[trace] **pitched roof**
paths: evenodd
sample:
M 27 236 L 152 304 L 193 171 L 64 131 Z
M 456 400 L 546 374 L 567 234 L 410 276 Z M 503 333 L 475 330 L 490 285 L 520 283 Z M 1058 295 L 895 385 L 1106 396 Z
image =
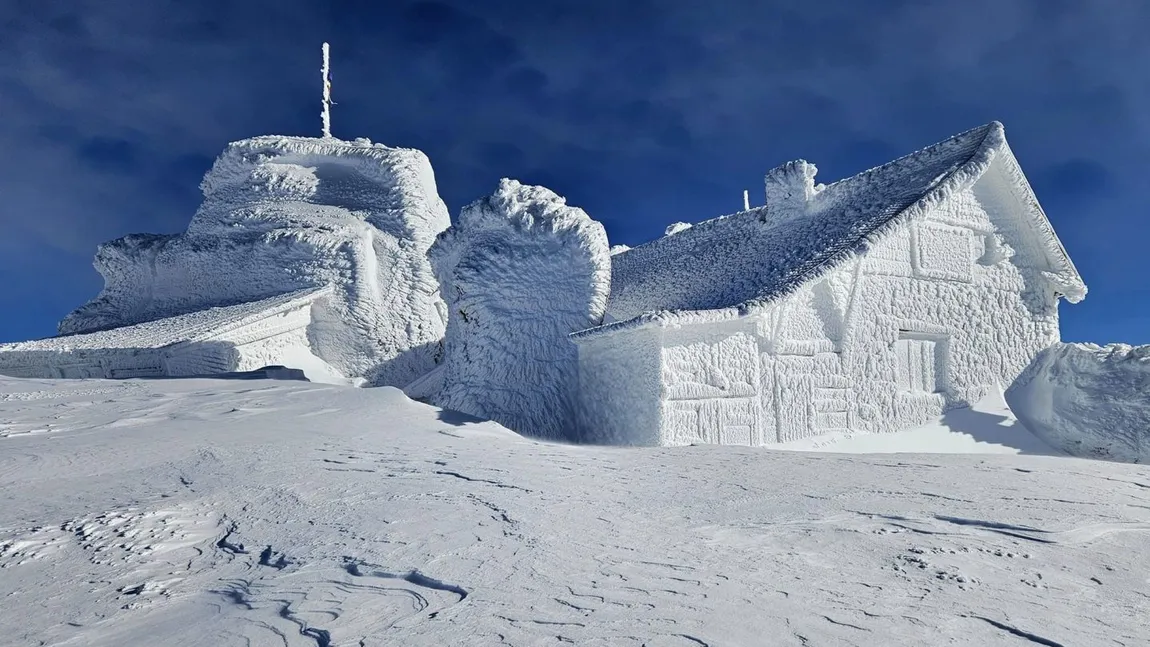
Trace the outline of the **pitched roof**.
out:
M 891 226 L 927 209 L 977 181 L 997 156 L 1007 160 L 1009 169 L 1018 169 L 999 122 L 992 122 L 888 163 L 824 187 L 808 186 L 797 199 L 771 183 L 812 180 L 814 167 L 800 161 L 784 165 L 768 176 L 768 192 L 774 190 L 784 205 L 772 204 L 701 223 L 614 256 L 609 318 L 619 322 L 638 317 L 641 321 L 666 320 L 665 312 L 733 310 L 732 316 L 785 295 L 869 246 Z M 1053 267 L 1059 268 L 1067 297 L 1076 302 L 1086 290 L 1019 170 L 1011 178 L 1049 247 Z
M 0 353 L 15 352 L 68 352 L 76 350 L 123 349 L 157 349 L 181 343 L 203 341 L 270 316 L 295 309 L 330 293 L 331 288 L 326 286 L 295 291 L 256 301 L 229 306 L 209 308 L 186 314 L 98 332 L 61 336 L 22 342 L 0 344 Z

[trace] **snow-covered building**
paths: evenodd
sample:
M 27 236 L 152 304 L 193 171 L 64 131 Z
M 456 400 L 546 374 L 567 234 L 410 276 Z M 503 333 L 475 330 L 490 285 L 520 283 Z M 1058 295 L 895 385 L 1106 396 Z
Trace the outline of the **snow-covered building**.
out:
M 1005 139 L 1002 125 L 996 121 L 829 186 L 814 184 L 815 167 L 803 161 L 789 162 L 766 174 L 766 206 L 672 230 L 663 238 L 613 255 L 610 299 L 604 324 L 571 335 L 578 347 L 582 440 L 618 444 L 669 445 L 700 443 L 763 445 L 827 433 L 896 431 L 980 399 L 994 384 L 1009 385 L 1040 351 L 1059 340 L 1057 300 L 1080 301 L 1087 289 L 1035 197 Z
M 201 376 L 253 370 L 275 364 L 289 364 L 317 376 L 339 375 L 310 353 L 306 329 L 313 323 L 313 309 L 333 295 L 330 286 L 298 291 L 249 303 L 206 309 L 187 314 L 96 332 L 0 345 L 0 375 L 43 378 L 109 378 Z
M 438 195 L 430 162 L 421 151 L 387 147 L 362 139 L 351 142 L 330 138 L 262 136 L 229 144 L 202 181 L 204 201 L 184 233 L 173 235 L 134 234 L 100 245 L 94 264 L 106 283 L 100 295 L 65 318 L 58 328 L 63 337 L 34 342 L 42 350 L 77 348 L 74 334 L 102 331 L 189 315 L 214 308 L 290 297 L 302 290 L 326 289 L 324 298 L 312 301 L 304 333 L 291 337 L 302 343 L 290 352 L 314 354 L 344 376 L 382 385 L 403 385 L 433 368 L 447 318 L 426 252 L 438 233 L 450 225 L 447 209 Z M 84 344 L 110 343 L 109 353 L 136 337 L 135 331 L 85 338 Z M 26 364 L 23 373 L 47 376 L 59 373 L 59 367 L 45 365 L 41 374 Z M 0 366 L 31 358 L 26 353 L 18 360 L 0 359 Z M 267 363 L 282 363 L 272 352 Z

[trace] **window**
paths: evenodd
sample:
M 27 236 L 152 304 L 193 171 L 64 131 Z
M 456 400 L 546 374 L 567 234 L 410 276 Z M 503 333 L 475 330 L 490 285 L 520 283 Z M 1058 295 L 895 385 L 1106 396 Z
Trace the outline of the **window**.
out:
M 972 232 L 967 229 L 932 223 L 920 223 L 914 230 L 913 247 L 914 253 L 912 258 L 916 276 L 951 281 L 972 282 Z
M 907 331 L 900 331 L 900 337 L 895 344 L 898 390 L 914 393 L 936 393 L 942 390 L 942 378 L 945 371 L 940 360 L 943 340 Z

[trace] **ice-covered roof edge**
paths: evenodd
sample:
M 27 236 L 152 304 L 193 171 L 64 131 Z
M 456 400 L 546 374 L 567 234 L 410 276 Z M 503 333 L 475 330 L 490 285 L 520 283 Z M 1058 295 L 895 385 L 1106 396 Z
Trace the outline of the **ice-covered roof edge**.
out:
M 1077 303 L 1085 298 L 1088 289 L 1040 204 L 1016 157 L 1002 134 L 1002 140 L 999 147 L 1001 153 L 1002 169 L 1014 197 L 1026 208 L 1031 219 L 1032 227 L 1042 240 L 1048 260 L 1057 268 L 1057 272 L 1043 272 L 1046 276 L 1059 290 L 1059 294 L 1072 303 Z
M 1059 285 L 1061 294 L 1074 304 L 1084 298 L 1086 287 L 1040 206 L 1005 138 L 1005 128 L 1001 122 L 993 121 L 986 125 L 955 135 L 953 139 L 983 128 L 986 132 L 981 143 L 970 158 L 908 207 L 863 236 L 855 247 L 827 257 L 819 266 L 807 272 L 800 282 L 787 282 L 785 288 L 765 298 L 750 300 L 732 307 L 709 310 L 656 311 L 642 314 L 627 320 L 615 322 L 572 333 L 569 337 L 576 343 L 598 337 L 640 328 L 659 327 L 726 321 L 762 311 L 767 306 L 798 290 L 801 286 L 816 281 L 863 253 L 896 228 L 971 186 L 983 176 L 1000 155 L 1011 185 L 1018 193 L 1014 196 L 1027 207 L 1032 219 L 1031 224 L 1047 242 L 1047 253 L 1052 253 L 1054 264 L 1063 264 L 1063 271 L 1047 277 Z M 901 157 L 877 168 L 881 168 L 916 155 L 921 151 Z
M 329 284 L 314 288 L 308 288 L 246 303 L 251 305 L 258 304 L 262 301 L 272 302 L 267 306 L 224 324 L 217 328 L 192 335 L 187 339 L 176 342 L 170 346 L 198 343 L 211 340 L 266 318 L 310 304 L 319 299 L 331 296 L 334 290 L 332 285 Z

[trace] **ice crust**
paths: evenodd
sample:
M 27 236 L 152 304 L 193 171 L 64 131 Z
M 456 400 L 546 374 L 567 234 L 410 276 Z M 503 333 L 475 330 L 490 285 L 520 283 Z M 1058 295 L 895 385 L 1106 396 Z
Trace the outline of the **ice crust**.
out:
M 1138 346 L 1111 344 L 1103 347 L 1095 344 L 1061 343 L 1045 349 L 1006 392 L 1007 401 L 1017 417 L 1037 436 L 1053 446 L 1074 455 L 1137 463 L 1150 463 L 1150 345 Z
M 552 439 L 571 438 L 575 399 L 578 392 L 576 347 L 567 339 L 570 333 L 600 324 L 607 303 L 610 281 L 610 255 L 606 234 L 600 224 L 550 190 L 504 178 L 493 195 L 464 207 L 457 223 L 438 237 L 430 254 L 449 311 L 440 390 L 431 400 L 439 406 L 494 420 L 522 433 Z
M 64 334 L 96 331 L 252 301 L 307 288 L 332 285 L 332 295 L 314 313 L 308 333 L 313 351 L 348 377 L 363 377 L 375 384 L 403 385 L 433 367 L 435 347 L 444 332 L 444 314 L 426 252 L 437 234 L 449 226 L 448 210 L 439 198 L 429 160 L 421 151 L 333 139 L 263 136 L 231 143 L 202 181 L 204 201 L 184 233 L 175 235 L 134 234 L 100 245 L 94 264 L 106 282 L 101 294 L 63 319 L 58 330 Z

